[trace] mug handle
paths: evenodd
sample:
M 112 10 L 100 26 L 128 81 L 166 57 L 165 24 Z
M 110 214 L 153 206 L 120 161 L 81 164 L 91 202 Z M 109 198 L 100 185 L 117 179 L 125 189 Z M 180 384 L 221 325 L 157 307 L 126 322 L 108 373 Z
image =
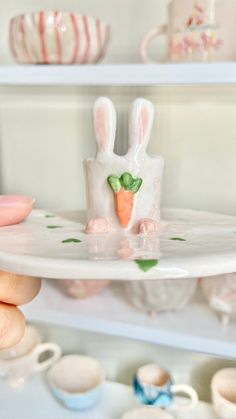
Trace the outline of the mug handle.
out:
M 177 409 L 182 410 L 186 410 L 194 408 L 197 404 L 199 399 L 197 392 L 190 386 L 183 384 L 175 384 L 171 386 L 171 392 L 172 390 L 173 394 L 180 393 L 185 393 L 190 399 L 189 403 L 185 405 L 179 405 L 177 402 L 174 407 Z
M 157 61 L 155 61 L 150 58 L 149 57 L 148 52 L 148 48 L 151 41 L 158 36 L 162 34 L 167 34 L 168 26 L 167 24 L 164 24 L 155 28 L 154 28 L 147 33 L 143 39 L 140 48 L 140 53 L 142 60 L 146 63 L 157 63 Z
M 33 354 L 35 362 L 34 369 L 35 372 L 40 372 L 48 368 L 49 367 L 61 357 L 61 348 L 56 344 L 48 342 L 49 343 L 44 343 L 39 345 L 34 349 Z M 39 358 L 44 352 L 48 352 L 48 351 L 52 353 L 52 356 L 44 361 L 40 362 L 39 363 Z

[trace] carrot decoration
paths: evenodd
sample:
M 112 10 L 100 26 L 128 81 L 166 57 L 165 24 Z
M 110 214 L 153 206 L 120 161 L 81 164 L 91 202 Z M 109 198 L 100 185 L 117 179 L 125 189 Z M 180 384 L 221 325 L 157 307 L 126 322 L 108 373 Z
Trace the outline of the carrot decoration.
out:
M 126 228 L 130 221 L 134 204 L 134 195 L 138 192 L 141 187 L 143 180 L 139 178 L 134 179 L 130 173 L 127 172 L 122 174 L 120 178 L 118 176 L 114 175 L 109 176 L 107 180 L 110 186 L 114 193 L 115 205 L 115 211 L 121 225 Z

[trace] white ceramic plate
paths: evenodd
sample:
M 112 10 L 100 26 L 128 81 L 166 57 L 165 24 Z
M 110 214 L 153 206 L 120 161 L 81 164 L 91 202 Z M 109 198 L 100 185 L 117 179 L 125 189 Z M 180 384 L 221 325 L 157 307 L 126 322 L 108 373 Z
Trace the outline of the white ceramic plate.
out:
M 228 273 L 236 271 L 236 218 L 234 217 L 183 209 L 169 209 L 163 211 L 163 219 L 168 220 L 162 223 L 162 233 L 158 236 L 145 236 L 110 234 L 90 236 L 84 234 L 84 225 L 35 209 L 25 222 L 15 226 L 0 228 L 0 268 L 21 274 L 60 279 L 107 279 L 118 280 L 174 278 L 187 278 Z
M 138 405 L 135 399 L 131 388 L 122 384 L 107 382 L 104 386 L 102 399 L 98 405 L 92 410 L 82 413 L 70 411 L 61 406 L 53 397 L 47 387 L 43 382 L 41 378 L 36 378 L 23 389 L 12 389 L 8 387 L 4 381 L 0 381 L 0 392 L 1 408 L 0 406 L 1 419 L 17 419 L 21 418 L 28 419 L 71 419 L 75 418 L 88 419 L 121 419 L 121 415 L 126 411 Z M 213 412 L 211 406 L 206 403 L 199 403 L 197 407 L 190 412 L 178 415 L 178 419 L 189 419 L 191 414 L 191 419 L 217 419 Z

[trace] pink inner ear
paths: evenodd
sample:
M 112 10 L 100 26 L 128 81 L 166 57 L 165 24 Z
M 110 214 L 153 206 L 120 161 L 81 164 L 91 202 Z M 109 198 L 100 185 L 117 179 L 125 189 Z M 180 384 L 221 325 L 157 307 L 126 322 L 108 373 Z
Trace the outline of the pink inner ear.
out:
M 143 108 L 140 114 L 139 119 L 139 144 L 141 144 L 143 142 L 145 134 L 147 129 L 148 123 L 148 112 L 146 108 Z
M 95 127 L 98 138 L 99 143 L 99 147 L 106 149 L 106 141 L 107 137 L 106 128 L 106 116 L 105 109 L 102 107 L 101 107 L 97 109 L 95 119 Z

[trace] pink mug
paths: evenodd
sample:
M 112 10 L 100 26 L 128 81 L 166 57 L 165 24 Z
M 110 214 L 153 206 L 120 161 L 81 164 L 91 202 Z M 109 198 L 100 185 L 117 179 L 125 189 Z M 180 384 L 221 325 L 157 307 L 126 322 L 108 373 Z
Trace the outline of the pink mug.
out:
M 168 35 L 168 60 L 172 62 L 223 61 L 236 61 L 236 0 L 172 0 L 168 8 L 169 23 L 154 28 L 145 36 L 141 44 L 140 51 L 142 60 L 146 63 L 158 62 L 151 59 L 148 52 L 148 48 L 152 40 L 162 34 Z

